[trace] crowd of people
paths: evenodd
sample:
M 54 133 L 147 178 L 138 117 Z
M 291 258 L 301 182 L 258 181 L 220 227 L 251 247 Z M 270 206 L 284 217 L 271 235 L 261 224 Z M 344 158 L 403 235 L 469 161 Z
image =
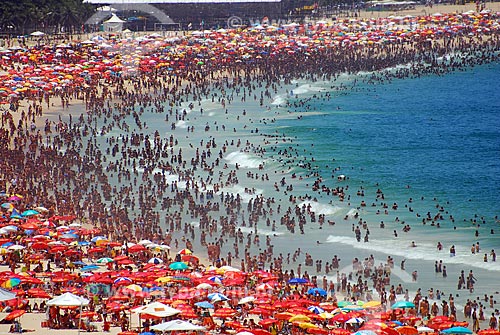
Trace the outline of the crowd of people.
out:
M 76 249 L 67 246 L 55 252 L 48 246 L 34 258 L 31 252 L 11 252 L 3 259 L 14 274 L 22 262 L 25 271 L 31 274 L 33 263 L 37 274 L 52 270 L 51 264 L 66 273 L 75 288 L 84 288 L 85 278 L 74 274 L 77 262 L 125 256 L 125 262 L 111 262 L 114 271 L 142 270 L 149 259 L 156 256 L 165 264 L 182 261 L 160 247 L 195 249 L 198 244 L 206 248 L 209 260 L 217 268 L 234 265 L 248 274 L 266 270 L 276 278 L 270 302 L 278 297 L 307 296 L 307 287 L 293 287 L 287 283 L 297 276 L 330 294 L 317 296 L 318 302 L 335 302 L 339 292 L 353 303 L 359 300 L 371 301 L 375 291 L 383 309 L 392 307 L 398 294 L 411 301 L 408 291 L 393 286 L 390 279 L 395 260 L 376 266 L 371 258 L 353 262 L 353 272 L 339 273 L 339 260 L 315 260 L 299 248 L 292 257 L 274 253 L 271 235 L 261 242 L 256 226 L 283 227 L 291 233 L 304 233 L 304 226 L 325 223 L 325 216 L 317 215 L 308 205 L 299 206 L 297 200 L 311 199 L 306 195 L 294 195 L 292 182 L 300 182 L 295 176 L 274 184 L 277 194 L 290 194 L 288 204 L 278 203 L 274 197 L 255 194 L 251 186 L 241 193 L 223 191 L 242 183 L 268 182 L 270 173 L 263 164 L 248 174 L 241 174 L 239 165 L 229 166 L 222 160 L 228 152 L 239 151 L 260 155 L 274 150 L 284 163 L 293 161 L 297 150 L 265 146 L 220 134 L 259 134 L 259 129 L 249 126 L 251 118 L 245 111 L 231 111 L 231 102 L 253 100 L 264 106 L 280 85 L 290 84 L 293 79 L 328 80 L 335 83 L 340 74 L 370 71 L 361 79 L 369 83 L 387 82 L 393 79 L 445 73 L 498 60 L 500 45 L 498 18 L 495 13 L 451 14 L 413 18 L 341 20 L 332 24 L 269 26 L 254 26 L 247 29 L 198 32 L 173 38 L 143 37 L 136 39 L 116 36 L 50 45 L 38 45 L 2 50 L 0 100 L 3 106 L 0 135 L 0 190 L 4 191 L 3 224 L 19 227 L 2 235 L 29 251 L 34 249 L 30 231 L 77 245 Z M 228 130 L 224 124 L 207 124 L 204 129 L 178 127 L 194 113 L 202 117 L 205 112 L 196 105 L 203 99 L 211 101 L 242 125 Z M 311 190 L 334 196 L 343 201 L 349 198 L 347 188 L 323 186 L 321 177 L 311 167 L 311 160 L 297 162 L 308 171 L 304 178 L 312 179 Z M 430 305 L 419 290 L 414 298 L 414 313 L 424 317 L 439 315 L 439 304 Z M 484 319 L 482 300 L 476 299 L 466 306 L 465 317 Z M 151 131 L 147 116 L 151 114 L 162 114 L 167 132 Z M 130 253 L 129 244 L 148 239 L 159 250 L 156 254 L 145 249 Z M 365 221 L 355 216 L 353 230 L 360 241 L 362 231 L 368 244 L 369 228 Z M 441 314 L 457 321 L 452 295 L 441 306 Z M 59 229 L 62 225 L 74 223 L 76 219 L 95 228 Z M 291 139 L 263 135 L 267 143 L 292 143 Z M 48 111 L 61 110 L 58 119 L 39 122 Z M 249 276 L 244 278 L 245 287 L 254 291 L 259 281 Z M 389 211 L 381 190 L 376 196 L 381 211 Z M 458 286 L 471 290 L 475 280 L 472 274 Z M 337 275 L 336 282 L 321 278 L 322 270 Z M 288 104 L 290 111 L 307 105 L 307 100 Z M 91 239 L 97 236 L 106 237 L 102 249 Z M 59 294 L 63 285 L 50 285 L 51 295 Z M 291 269 L 302 260 L 311 270 Z M 196 132 L 201 140 L 198 144 L 188 138 Z M 21 215 L 26 211 L 37 208 L 37 215 Z M 439 225 L 440 215 L 428 218 Z M 90 309 L 95 311 L 100 303 L 98 299 Z M 353 89 L 339 84 L 338 90 Z M 247 194 L 252 196 L 249 202 L 242 200 Z M 22 228 L 30 219 L 33 226 Z M 178 295 L 183 285 L 175 286 Z M 445 277 L 446 266 L 439 271 Z M 23 284 L 28 291 L 33 284 Z M 401 63 L 409 66 L 392 68 Z M 116 307 L 118 321 L 121 309 Z M 491 316 L 498 318 L 498 310 Z M 64 233 L 77 235 L 64 237 Z

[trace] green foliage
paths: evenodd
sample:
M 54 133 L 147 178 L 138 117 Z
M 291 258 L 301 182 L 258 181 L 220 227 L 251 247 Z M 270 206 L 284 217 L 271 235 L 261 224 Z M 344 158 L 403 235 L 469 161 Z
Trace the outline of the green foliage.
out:
M 10 31 L 20 33 L 35 29 L 50 30 L 54 31 L 62 28 L 66 31 L 78 30 L 88 17 L 92 15 L 95 10 L 91 5 L 83 3 L 83 0 L 0 0 L 0 31 L 4 33 Z

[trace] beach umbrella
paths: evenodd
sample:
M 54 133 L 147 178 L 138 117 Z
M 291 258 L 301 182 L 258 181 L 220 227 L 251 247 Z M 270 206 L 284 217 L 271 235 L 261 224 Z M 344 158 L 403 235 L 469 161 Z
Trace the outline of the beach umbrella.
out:
M 101 247 L 93 247 L 95 248 L 90 248 L 88 251 L 88 253 L 98 253 L 105 252 L 106 250 L 105 248 Z
M 97 314 L 97 313 L 93 311 L 85 311 L 80 313 L 79 312 L 78 317 L 83 318 L 92 318 L 98 315 Z
M 181 310 L 174 308 L 160 302 L 156 301 L 143 306 L 132 309 L 132 312 L 140 315 L 145 314 L 151 315 L 157 317 L 167 317 L 175 315 L 181 313 Z
M 44 299 L 51 298 L 51 297 L 47 292 L 40 288 L 30 288 L 32 289 L 28 289 L 27 293 L 29 297 L 34 298 L 42 298 Z
M 17 309 L 9 313 L 4 319 L 8 321 L 10 321 L 15 319 L 21 316 L 27 312 L 24 310 Z
M 212 293 L 207 296 L 212 302 L 221 301 L 226 301 L 230 299 L 226 296 L 220 293 L 216 292 L 217 293 Z
M 315 328 L 309 328 L 307 329 L 307 333 L 311 334 L 320 335 L 327 335 L 329 334 L 329 330 L 327 329 L 317 327 Z
M 316 287 L 308 289 L 307 294 L 310 295 L 318 295 L 323 297 L 327 296 L 327 292 L 323 289 Z
M 117 277 L 113 282 L 114 285 L 119 286 L 123 285 L 127 285 L 133 282 L 132 279 L 131 279 L 127 277 Z
M 210 284 L 206 283 L 201 283 L 196 286 L 196 289 L 200 289 L 207 290 L 212 289 L 212 286 Z
M 30 216 L 39 215 L 40 213 L 38 211 L 31 209 L 24 211 L 21 215 L 25 217 Z
M 324 319 L 329 319 L 333 318 L 334 314 L 332 314 L 328 312 L 324 311 L 326 312 L 319 313 L 318 316 Z
M 299 315 L 295 315 L 288 319 L 289 322 L 309 322 L 311 320 L 308 316 L 301 314 L 297 314 Z
M 39 228 L 37 224 L 33 222 L 29 222 L 25 223 L 19 226 L 23 229 L 26 230 L 35 230 Z
M 148 263 L 153 264 L 162 264 L 163 262 L 163 260 L 159 258 L 155 257 L 154 257 L 150 259 L 149 258 Z
M 326 311 L 323 310 L 323 309 L 317 306 L 309 306 L 307 309 L 311 312 L 316 314 L 320 314 Z
M 354 318 L 351 318 L 344 323 L 351 324 L 361 324 L 361 323 L 365 322 L 365 320 L 361 318 L 356 317 L 352 317 Z
M 47 302 L 47 306 L 51 306 L 68 307 L 85 306 L 89 304 L 89 300 L 85 298 L 78 296 L 68 292 L 65 293 L 52 299 Z
M 293 278 L 288 281 L 289 284 L 304 284 L 308 283 L 308 280 L 307 280 L 303 278 Z
M 220 284 L 220 286 L 223 282 L 223 278 L 219 276 L 211 276 L 207 278 L 207 280 L 216 284 Z
M 195 306 L 202 308 L 209 309 L 213 309 L 214 307 L 214 305 L 207 301 L 203 301 L 195 303 Z
M 95 264 L 89 264 L 91 265 L 82 266 L 84 267 L 80 268 L 80 271 L 84 272 L 91 271 L 99 269 L 99 266 Z
M 486 329 L 478 331 L 477 334 L 480 335 L 500 335 L 500 330 L 491 329 L 490 327 L 490 329 Z
M 308 322 L 295 322 L 296 325 L 303 329 L 319 328 L 318 327 L 318 326 L 312 323 Z
M 375 308 L 381 306 L 381 302 L 379 301 L 372 300 L 372 301 L 365 302 L 362 306 L 364 308 Z
M 182 262 L 174 262 L 170 264 L 169 265 L 169 269 L 174 270 L 184 270 L 188 269 L 188 265 L 186 263 Z
M 128 251 L 131 253 L 136 253 L 148 250 L 143 245 L 137 244 L 128 248 Z
M 417 327 L 417 331 L 420 333 L 435 332 L 435 330 L 429 327 L 423 326 L 419 326 L 421 327 Z M 492 335 L 494 335 L 493 333 Z M 499 333 L 498 335 L 500 335 Z
M 347 321 L 352 318 L 352 314 L 348 313 L 340 313 L 333 316 L 332 320 L 336 322 L 345 323 Z
M 178 331 L 201 331 L 206 329 L 207 328 L 201 326 L 195 325 L 189 322 L 181 320 L 174 320 L 166 322 L 150 327 L 151 330 L 154 330 L 163 332 Z
M 353 335 L 377 335 L 377 333 L 375 331 L 371 330 L 358 330 L 358 331 L 352 334 Z
M 417 328 L 410 326 L 400 326 L 402 327 L 397 327 L 396 330 L 399 334 L 404 335 L 417 335 L 419 332 Z
M 107 257 L 104 257 L 99 259 L 95 262 L 98 264 L 105 264 L 114 262 L 115 261 L 111 258 Z
M 3 288 L 12 288 L 17 286 L 21 283 L 21 279 L 17 278 L 10 278 L 6 280 L 1 284 L 2 289 Z
M 213 317 L 224 318 L 229 318 L 234 316 L 237 312 L 234 310 L 230 308 L 221 308 L 217 310 L 212 314 Z
M 16 298 L 16 294 L 2 288 L 0 288 L 0 301 L 6 301 L 11 300 Z
M 472 334 L 473 332 L 469 329 L 465 327 L 459 326 L 455 326 L 457 327 L 452 327 L 441 331 L 441 333 L 446 334 Z
M 392 309 L 403 308 L 415 308 L 415 304 L 411 302 L 407 301 L 401 301 L 394 303 L 391 307 Z
M 188 255 L 192 254 L 192 251 L 186 248 L 181 250 L 178 253 L 178 254 L 183 255 Z
M 132 291 L 137 292 L 142 292 L 142 287 L 136 284 L 129 284 L 131 285 L 127 285 L 125 288 Z
M 22 250 L 26 248 L 24 246 L 15 244 L 16 245 L 12 245 L 7 248 L 9 250 Z
M 248 297 L 241 298 L 238 302 L 239 305 L 246 304 L 252 302 L 253 302 L 257 299 L 253 296 L 246 296 Z

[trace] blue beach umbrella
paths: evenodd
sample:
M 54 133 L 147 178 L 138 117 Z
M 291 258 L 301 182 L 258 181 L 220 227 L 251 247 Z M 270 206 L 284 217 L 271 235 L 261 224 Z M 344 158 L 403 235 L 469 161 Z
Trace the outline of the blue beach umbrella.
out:
M 41 214 L 38 211 L 31 209 L 24 211 L 21 215 L 25 217 L 30 216 L 37 215 Z
M 195 303 L 195 306 L 202 308 L 209 309 L 213 309 L 214 307 L 214 305 L 207 301 L 203 301 Z
M 308 289 L 307 294 L 310 295 L 319 295 L 325 297 L 323 296 L 327 296 L 327 292 L 323 289 L 316 287 Z
M 207 296 L 211 301 L 225 301 L 230 300 L 226 296 L 220 293 L 216 292 L 217 293 L 212 293 Z
M 307 309 L 313 313 L 317 314 L 321 314 L 321 313 L 325 312 L 323 309 L 317 306 L 309 306 Z
M 293 278 L 288 281 L 289 284 L 305 284 L 309 282 L 305 279 L 301 278 Z
M 223 280 L 223 278 L 219 276 L 211 276 L 206 279 L 217 284 L 222 284 Z
M 99 267 L 99 266 L 94 264 L 90 264 L 90 265 L 83 266 L 80 270 L 80 271 L 84 272 L 88 271 L 92 271 L 100 268 Z

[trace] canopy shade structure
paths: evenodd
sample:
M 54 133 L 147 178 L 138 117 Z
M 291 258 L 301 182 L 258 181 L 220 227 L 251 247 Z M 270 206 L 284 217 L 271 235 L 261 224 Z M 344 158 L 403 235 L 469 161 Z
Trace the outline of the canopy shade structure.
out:
M 162 331 L 162 332 L 179 331 L 194 331 L 205 330 L 206 328 L 201 326 L 195 325 L 189 322 L 181 320 L 174 320 L 166 322 L 151 327 L 151 330 Z
M 72 307 L 75 306 L 85 306 L 89 304 L 89 300 L 78 296 L 68 292 L 63 294 L 48 301 L 47 304 L 49 306 Z

